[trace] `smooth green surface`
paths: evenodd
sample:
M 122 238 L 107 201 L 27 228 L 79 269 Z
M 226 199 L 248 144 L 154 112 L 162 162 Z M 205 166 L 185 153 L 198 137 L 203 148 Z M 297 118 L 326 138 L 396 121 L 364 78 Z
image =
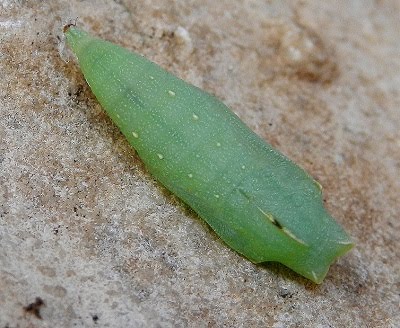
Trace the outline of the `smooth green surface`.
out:
M 69 26 L 66 31 L 67 42 L 78 58 L 79 64 L 88 83 L 99 101 L 130 142 L 153 175 L 166 187 L 194 209 L 216 232 L 229 246 L 253 262 L 277 261 L 317 283 L 321 283 L 333 261 L 351 249 L 353 245 L 346 233 L 324 209 L 319 185 L 303 170 L 266 143 L 245 125 L 221 102 L 209 94 L 177 78 L 143 57 L 111 43 L 95 38 L 75 27 Z

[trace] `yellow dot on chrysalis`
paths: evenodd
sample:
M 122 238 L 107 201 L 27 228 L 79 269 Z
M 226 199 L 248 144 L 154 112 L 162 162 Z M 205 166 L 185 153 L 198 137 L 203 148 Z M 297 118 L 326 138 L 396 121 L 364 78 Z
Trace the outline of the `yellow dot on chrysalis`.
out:
M 136 132 L 132 132 L 133 137 L 138 138 L 138 134 Z
M 156 155 L 160 158 L 158 159 L 162 159 L 165 157 L 161 154 L 159 153 Z

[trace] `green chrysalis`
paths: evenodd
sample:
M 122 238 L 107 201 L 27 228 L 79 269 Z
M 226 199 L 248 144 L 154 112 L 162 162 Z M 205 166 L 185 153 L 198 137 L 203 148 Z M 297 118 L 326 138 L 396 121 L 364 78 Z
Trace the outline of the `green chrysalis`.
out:
M 351 249 L 353 245 L 347 234 L 325 210 L 322 203 L 321 188 L 307 173 L 269 145 L 252 131 L 220 101 L 213 96 L 183 81 L 141 56 L 109 42 L 95 38 L 72 25 L 67 25 L 64 29 L 67 42 L 77 57 L 82 71 L 95 96 L 135 149 L 151 173 L 167 188 L 195 210 L 231 248 L 255 263 L 277 261 L 317 283 L 321 283 L 333 261 Z

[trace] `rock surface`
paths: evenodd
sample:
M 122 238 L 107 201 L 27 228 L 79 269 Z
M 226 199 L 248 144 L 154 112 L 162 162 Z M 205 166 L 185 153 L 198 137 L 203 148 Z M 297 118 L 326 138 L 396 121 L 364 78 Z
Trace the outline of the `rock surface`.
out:
M 183 1 L 0 1 L 0 226 L 0 327 L 324 327 L 396 327 L 400 320 L 400 202 L 400 66 L 400 1 L 263 1 L 199 0 Z M 152 179 L 135 153 L 97 103 L 81 74 L 75 60 L 63 43 L 62 26 L 77 17 L 79 26 L 94 34 L 140 53 L 182 78 L 218 96 L 257 133 L 303 167 L 322 184 L 327 208 L 354 238 L 357 247 L 333 265 L 324 283 L 317 286 L 278 264 L 254 265 L 232 251 L 190 210 Z

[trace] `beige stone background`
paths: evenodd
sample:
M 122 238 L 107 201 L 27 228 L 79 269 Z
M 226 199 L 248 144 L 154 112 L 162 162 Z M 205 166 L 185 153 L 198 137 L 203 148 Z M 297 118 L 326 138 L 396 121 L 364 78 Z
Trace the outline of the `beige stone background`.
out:
M 35 327 L 400 327 L 400 113 L 400 2 L 395 0 L 310 1 L 220 0 L 21 1 L 1 0 L 0 10 L 0 328 Z M 218 96 L 256 132 L 312 174 L 323 186 L 326 206 L 352 236 L 357 246 L 334 264 L 322 285 L 316 285 L 278 264 L 254 265 L 232 251 L 194 214 L 149 175 L 138 157 L 99 106 L 83 78 L 74 58 L 63 43 L 62 26 L 77 17 L 79 26 L 94 34 L 139 52 L 184 79 Z M 39 297 L 45 305 L 30 306 Z

